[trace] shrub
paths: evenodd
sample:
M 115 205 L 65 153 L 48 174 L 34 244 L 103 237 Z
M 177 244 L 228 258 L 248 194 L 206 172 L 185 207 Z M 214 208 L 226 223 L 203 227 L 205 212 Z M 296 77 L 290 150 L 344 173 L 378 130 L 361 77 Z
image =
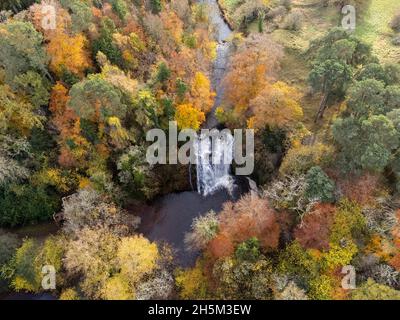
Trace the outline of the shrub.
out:
M 389 25 L 390 25 L 391 29 L 396 32 L 400 32 L 400 11 L 396 13 L 392 19 Z
M 302 13 L 298 11 L 293 11 L 287 15 L 283 23 L 283 28 L 287 30 L 297 31 L 301 29 L 302 25 Z

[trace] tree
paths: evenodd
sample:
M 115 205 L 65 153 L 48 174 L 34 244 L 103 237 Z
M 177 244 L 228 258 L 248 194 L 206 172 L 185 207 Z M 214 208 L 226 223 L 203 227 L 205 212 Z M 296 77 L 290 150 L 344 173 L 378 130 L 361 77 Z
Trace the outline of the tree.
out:
M 120 243 L 117 252 L 118 263 L 121 269 L 121 275 L 130 283 L 134 284 L 141 280 L 144 276 L 152 273 L 157 268 L 157 261 L 160 255 L 157 245 L 142 236 L 134 236 L 127 238 L 123 238 Z
M 40 251 L 40 247 L 36 240 L 30 239 L 25 239 L 21 247 L 17 249 L 13 257 L 9 263 L 5 270 L 6 276 L 8 278 L 11 280 L 11 286 L 17 291 L 25 290 L 27 291 L 36 292 L 40 290 L 40 273 L 35 262 L 35 260 Z
M 246 195 L 234 204 L 230 202 L 225 203 L 223 210 L 219 215 L 219 230 L 218 235 L 209 243 L 210 247 L 215 254 L 220 250 L 215 250 L 224 236 L 226 239 L 222 241 L 221 245 L 224 245 L 224 241 L 232 243 L 235 247 L 241 243 L 249 239 L 254 237 L 258 239 L 261 245 L 264 250 L 273 250 L 277 248 L 279 240 L 280 231 L 280 227 L 277 220 L 276 213 L 270 208 L 268 200 Z M 227 250 L 225 254 L 232 253 Z
M 257 238 L 253 237 L 245 241 L 238 245 L 238 246 L 235 253 L 236 258 L 243 261 L 255 261 L 259 258 L 261 253 L 260 250 L 260 244 Z
M 7 265 L 12 258 L 16 249 L 21 245 L 20 241 L 21 242 L 15 234 L 7 233 L 1 230 L 0 231 L 0 292 L 7 289 L 9 282 L 6 278 L 6 270 Z M 2 270 L 5 273 L 5 274 L 2 274 Z
M 332 60 L 326 60 L 324 61 L 315 63 L 311 72 L 309 76 L 309 81 L 311 85 L 315 91 L 320 91 L 323 95 L 315 121 L 323 117 L 329 98 L 333 94 L 339 93 L 343 93 L 347 85 L 351 79 L 352 73 L 352 69 L 346 64 L 341 63 L 343 62 Z
M 90 25 L 93 18 L 91 7 L 89 3 L 85 1 L 73 0 L 60 0 L 61 5 L 70 12 L 72 20 L 71 23 L 73 33 L 79 33 L 88 29 Z
M 340 152 L 342 167 L 347 170 L 369 170 L 377 172 L 382 172 L 384 168 L 388 165 L 391 158 L 392 151 L 398 148 L 399 142 L 399 138 L 398 133 L 393 124 L 388 118 L 382 115 L 372 116 L 366 120 L 360 121 L 353 117 L 336 120 L 333 125 L 333 135 L 335 140 L 340 148 Z
M 193 105 L 196 109 L 200 110 L 206 114 L 210 111 L 214 104 L 214 98 L 216 94 L 211 90 L 211 86 L 210 81 L 204 74 L 200 72 L 196 72 L 190 93 L 191 97 L 191 101 Z
M 205 116 L 203 112 L 194 107 L 190 104 L 182 104 L 177 106 L 175 114 L 175 119 L 177 122 L 179 130 L 180 129 L 192 129 L 196 130 L 200 129 L 201 124 L 205 121 Z
M 46 190 L 41 186 L 35 186 L 31 184 L 24 184 L 18 185 L 12 184 L 0 189 L 0 203 L 2 204 L 0 207 L 0 225 L 5 226 L 16 226 L 41 221 L 47 221 L 59 207 L 59 199 L 57 195 L 50 191 Z M 18 202 L 18 206 L 14 205 Z
M 317 115 L 315 120 L 322 118 L 329 101 L 334 96 L 342 98 L 355 70 L 366 63 L 370 62 L 371 58 L 371 48 L 349 33 L 339 27 L 333 29 L 323 37 L 312 42 L 310 46 L 309 52 L 314 59 L 313 63 L 313 67 L 309 75 L 309 80 L 310 84 L 315 91 L 322 93 L 322 97 Z
M 122 92 L 105 80 L 99 75 L 90 75 L 88 78 L 74 85 L 70 91 L 70 99 L 68 105 L 70 107 L 75 111 L 78 116 L 88 120 L 97 121 L 104 121 L 109 117 L 115 116 L 121 119 L 124 119 L 127 111 L 127 106 L 123 101 L 123 97 Z
M 15 13 L 16 13 L 24 9 L 25 9 L 35 2 L 37 2 L 37 0 L 3 0 L 1 4 L 0 2 L 0 10 L 11 10 Z
M 241 123 L 245 122 L 245 114 L 249 106 L 249 102 L 257 96 L 264 88 L 267 83 L 267 77 L 273 75 L 279 69 L 279 61 L 282 56 L 282 50 L 280 46 L 275 43 L 266 35 L 259 35 L 251 37 L 239 47 L 238 51 L 231 59 L 229 70 L 224 79 L 223 83 L 225 90 L 223 100 L 223 105 L 226 110 L 233 110 L 235 120 Z
M 318 166 L 323 167 L 328 166 L 332 160 L 334 149 L 332 146 L 326 144 L 320 143 L 314 143 L 316 144 L 294 146 L 288 150 L 284 158 L 280 168 L 280 172 L 284 175 L 293 175 L 306 174 L 309 169 L 314 166 Z
M 74 238 L 70 239 L 66 246 L 66 251 L 64 261 L 65 266 L 69 276 L 83 276 L 81 284 L 81 288 L 84 294 L 88 297 L 96 299 L 102 296 L 102 291 L 106 284 L 112 271 L 116 269 L 116 258 L 119 241 L 117 236 L 116 236 L 106 228 L 91 229 L 86 227 L 76 233 Z
M 253 116 L 249 121 L 251 127 L 260 128 L 267 126 L 274 128 L 277 127 L 287 127 L 299 120 L 304 114 L 299 102 L 300 96 L 296 89 L 287 85 L 283 82 L 279 81 L 271 85 L 266 85 L 259 95 L 250 101 L 250 108 L 252 111 Z
M 110 62 L 121 67 L 123 66 L 123 61 L 122 52 L 114 42 L 113 39 L 113 35 L 116 29 L 114 22 L 107 17 L 102 19 L 100 28 L 99 37 L 92 42 L 92 50 L 95 57 L 99 51 L 106 55 Z
M 305 291 L 301 288 L 297 286 L 295 282 L 291 281 L 290 281 L 282 291 L 276 296 L 274 297 L 278 300 L 308 300 L 308 298 Z
M 85 49 L 87 40 L 83 34 L 77 34 L 73 36 L 70 36 L 62 31 L 58 31 L 53 37 L 51 37 L 47 48 L 47 52 L 51 58 L 50 61 L 50 69 L 58 75 L 60 75 L 66 70 L 82 77 L 84 71 L 91 66 L 88 53 Z
M 185 243 L 189 250 L 200 250 L 204 249 L 211 240 L 217 235 L 218 229 L 218 225 L 219 223 L 215 211 L 209 211 L 206 215 L 194 218 L 191 228 L 191 232 L 185 235 Z
M 35 127 L 41 127 L 44 117 L 34 113 L 35 109 L 30 103 L 26 102 L 13 93 L 9 87 L 0 85 L 0 132 L 5 133 L 12 132 L 24 135 L 28 135 L 31 129 Z
M 150 0 L 151 10 L 153 14 L 159 14 L 161 12 L 162 8 L 162 1 L 160 0 Z
M 277 270 L 280 274 L 284 275 L 288 275 L 293 277 L 301 281 L 308 280 L 315 278 L 318 274 L 318 264 L 316 259 L 311 254 L 309 250 L 305 250 L 297 241 L 293 241 L 283 250 L 279 253 Z
M 131 229 L 135 228 L 138 222 L 135 218 L 131 219 L 125 212 L 112 203 L 108 203 L 106 199 L 94 190 L 89 188 L 80 190 L 76 193 L 63 199 L 63 207 L 62 216 L 64 221 L 63 226 L 63 232 L 70 235 L 75 234 L 86 227 L 96 228 L 105 227 L 117 235 L 126 235 Z
M 309 249 L 316 249 L 320 250 L 325 249 L 329 249 L 330 235 L 332 226 L 334 221 L 334 217 L 336 209 L 333 205 L 329 204 L 321 204 L 323 203 L 314 205 L 312 210 L 305 215 L 302 221 L 296 228 L 294 231 L 294 235 L 296 239 L 304 248 Z
M 117 165 L 119 181 L 129 189 L 130 189 L 132 194 L 150 199 L 156 195 L 160 187 L 156 180 L 154 173 L 147 162 L 144 148 L 139 146 L 131 146 L 121 155 L 117 162 Z
M 321 168 L 317 166 L 318 167 L 313 167 L 307 172 L 306 179 L 307 186 L 305 190 L 305 195 L 309 200 L 316 199 L 322 202 L 333 202 L 335 197 L 334 195 L 335 187 L 334 183 L 325 173 Z
M 369 279 L 365 282 L 355 290 L 353 291 L 352 296 L 352 300 L 400 300 L 400 291 L 395 290 L 388 286 L 376 283 L 373 279 Z
M 42 46 L 43 38 L 41 34 L 36 31 L 31 23 L 14 20 L 9 22 L 0 24 L 0 65 L 5 69 L 6 81 L 11 84 L 15 77 L 30 70 L 32 71 L 36 71 L 43 76 L 47 74 L 46 66 L 48 61 L 48 58 Z
M 213 280 L 216 285 L 215 295 L 219 299 L 255 299 L 266 300 L 272 298 L 272 281 L 271 277 L 272 273 L 272 265 L 270 260 L 261 254 L 257 259 L 249 261 L 250 260 L 242 260 L 231 257 L 227 257 L 216 262 L 213 268 Z
M 206 299 L 208 296 L 207 288 L 208 290 L 208 280 L 206 275 L 204 271 L 204 262 L 201 260 L 197 260 L 196 264 L 193 268 L 189 269 L 178 269 L 176 273 L 175 278 L 176 284 L 179 289 L 179 294 L 180 298 L 185 299 Z
M 17 76 L 14 79 L 14 83 L 13 87 L 19 92 L 23 93 L 27 98 L 30 103 L 37 109 L 41 106 L 47 105 L 50 97 L 49 90 L 49 82 L 45 79 L 40 76 L 37 72 L 29 71 L 28 72 Z

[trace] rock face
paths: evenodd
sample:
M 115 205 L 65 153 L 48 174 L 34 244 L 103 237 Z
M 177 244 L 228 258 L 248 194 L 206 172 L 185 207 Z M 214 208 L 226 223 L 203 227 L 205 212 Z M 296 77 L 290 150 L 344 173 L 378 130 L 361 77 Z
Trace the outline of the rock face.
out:
M 251 196 L 258 197 L 259 195 L 259 190 L 257 185 L 255 181 L 248 177 L 247 178 L 248 182 Z

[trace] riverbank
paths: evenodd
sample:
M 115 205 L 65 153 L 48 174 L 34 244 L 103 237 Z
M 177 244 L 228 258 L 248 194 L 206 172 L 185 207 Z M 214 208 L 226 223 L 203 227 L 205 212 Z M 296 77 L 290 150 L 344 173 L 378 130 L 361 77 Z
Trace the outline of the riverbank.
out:
M 232 19 L 229 16 L 228 12 L 229 12 L 224 0 L 216 0 L 216 2 L 221 13 L 221 17 L 224 21 L 230 28 L 231 30 L 235 30 L 234 23 Z

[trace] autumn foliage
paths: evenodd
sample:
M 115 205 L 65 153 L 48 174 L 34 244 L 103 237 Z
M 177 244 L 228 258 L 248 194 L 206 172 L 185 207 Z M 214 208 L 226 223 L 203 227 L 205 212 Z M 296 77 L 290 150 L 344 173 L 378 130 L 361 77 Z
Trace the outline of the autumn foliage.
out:
M 268 250 L 277 248 L 279 240 L 280 231 L 280 227 L 277 221 L 277 213 L 269 206 L 269 202 L 265 199 L 246 195 L 236 203 L 229 202 L 225 204 L 223 210 L 220 214 L 220 222 L 219 233 L 209 245 L 210 250 L 212 255 L 217 258 L 229 255 L 235 246 L 244 241 L 250 238 L 255 237 L 259 240 L 261 245 Z

